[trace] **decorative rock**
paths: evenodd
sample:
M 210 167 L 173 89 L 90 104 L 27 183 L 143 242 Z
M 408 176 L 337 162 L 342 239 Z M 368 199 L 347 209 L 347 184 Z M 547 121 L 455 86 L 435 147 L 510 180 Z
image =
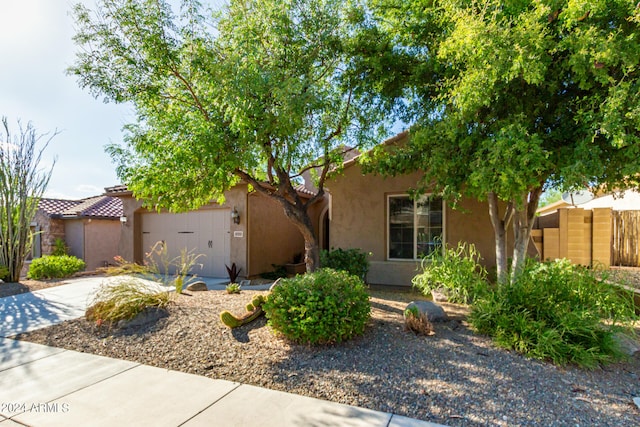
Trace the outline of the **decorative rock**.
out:
M 623 352 L 625 354 L 629 356 L 634 356 L 634 354 L 640 351 L 640 342 L 632 337 L 623 333 L 616 333 L 613 337 L 615 341 L 619 344 L 620 348 Z
M 634 397 L 633 400 L 636 405 L 638 408 L 639 410 L 640 408 L 640 397 Z
M 448 302 L 448 292 L 446 289 L 442 288 L 437 288 L 439 289 L 433 289 L 431 292 L 432 297 L 434 302 Z
M 167 310 L 150 307 L 142 311 L 137 316 L 130 320 L 121 320 L 117 323 L 116 327 L 119 329 L 123 329 L 133 327 L 143 326 L 150 323 L 153 323 L 163 318 L 168 316 Z
M 430 322 L 445 322 L 449 319 L 447 315 L 442 307 L 430 301 L 416 301 L 414 302 L 410 302 L 405 309 L 405 311 L 413 306 L 417 307 L 420 312 L 426 315 L 426 316 Z
M 190 291 L 195 291 L 193 292 L 202 291 L 207 291 L 208 289 L 206 283 L 202 281 L 196 281 L 196 282 L 189 284 L 186 289 Z

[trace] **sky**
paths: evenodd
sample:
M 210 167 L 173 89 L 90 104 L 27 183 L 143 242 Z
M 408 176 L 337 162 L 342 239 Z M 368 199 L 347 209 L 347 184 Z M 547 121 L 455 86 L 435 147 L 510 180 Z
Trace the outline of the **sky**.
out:
M 39 134 L 59 132 L 52 140 L 45 152 L 40 166 L 44 170 L 50 169 L 52 161 L 57 158 L 45 197 L 79 199 L 102 194 L 105 187 L 119 184 L 115 171 L 115 166 L 104 150 L 105 144 L 122 142 L 121 127 L 134 118 L 131 108 L 127 106 L 103 103 L 78 86 L 74 77 L 66 75 L 65 71 L 73 62 L 76 48 L 73 42 L 74 24 L 70 13 L 72 2 L 65 0 L 0 0 L 0 116 L 7 117 L 12 133 L 18 134 L 18 120 L 25 126 L 30 121 Z M 92 1 L 86 0 L 85 4 L 92 5 Z

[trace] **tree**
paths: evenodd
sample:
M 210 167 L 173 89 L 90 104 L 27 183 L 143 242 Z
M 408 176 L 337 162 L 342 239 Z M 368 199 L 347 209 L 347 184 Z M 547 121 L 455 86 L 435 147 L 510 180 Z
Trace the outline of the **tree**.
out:
M 10 130 L 7 118 L 2 118 L 3 132 L 0 136 L 0 265 L 8 269 L 8 282 L 18 282 L 27 253 L 31 250 L 32 240 L 30 225 L 35 216 L 40 198 L 46 189 L 53 169 L 53 164 L 49 171 L 41 171 L 40 164 L 43 152 L 55 134 L 48 138 L 39 150 L 36 148 L 39 142 L 45 135 L 38 135 L 32 124 L 28 123 L 25 130 L 19 123 L 19 135 L 13 135 Z
M 162 0 L 101 0 L 95 12 L 76 4 L 74 12 L 78 28 L 75 41 L 82 48 L 69 72 L 77 76 L 80 85 L 108 101 L 132 104 L 136 113 L 136 122 L 126 126 L 125 146 L 110 145 L 108 151 L 118 164 L 118 174 L 138 198 L 146 199 L 148 206 L 179 211 L 196 208 L 215 199 L 222 202 L 224 192 L 241 181 L 248 183 L 254 190 L 278 201 L 289 219 L 297 226 L 305 240 L 307 270 L 312 271 L 319 263 L 318 243 L 307 208 L 324 195 L 324 181 L 331 167 L 341 161 L 345 145 L 357 146 L 379 138 L 371 125 L 378 120 L 358 95 L 357 82 L 347 72 L 349 59 L 342 41 L 349 30 L 349 9 L 339 0 L 232 0 L 226 8 L 207 19 L 196 1 L 183 0 L 179 16 Z M 316 194 L 306 201 L 295 191 L 303 171 L 317 170 Z
M 405 147 L 382 156 L 376 168 L 389 174 L 423 169 L 424 177 L 419 186 L 422 190 L 431 186 L 453 201 L 464 194 L 487 201 L 495 235 L 498 281 L 508 281 L 506 238 L 508 227 L 513 225 L 514 241 L 510 278 L 517 277 L 523 266 L 535 214 L 541 194 L 548 186 L 568 190 L 596 185 L 605 190 L 638 186 L 640 166 L 640 42 L 640 7 L 627 0 L 538 0 L 534 1 L 458 0 L 374 0 L 371 5 L 372 17 L 365 25 L 365 32 L 384 34 L 391 47 L 390 59 L 379 54 L 372 61 L 368 45 L 361 51 L 360 73 L 380 77 L 381 61 L 400 61 L 412 68 L 397 77 L 403 85 L 385 76 L 380 93 L 400 99 L 407 107 L 406 120 L 413 124 L 410 143 Z M 506 203 L 506 209 L 499 209 L 499 201 Z

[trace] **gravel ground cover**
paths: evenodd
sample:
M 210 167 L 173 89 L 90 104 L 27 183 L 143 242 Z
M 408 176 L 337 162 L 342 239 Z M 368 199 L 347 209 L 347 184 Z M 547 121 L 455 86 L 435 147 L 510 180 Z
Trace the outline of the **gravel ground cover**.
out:
M 640 354 L 629 361 L 590 371 L 557 367 L 493 347 L 489 338 L 473 334 L 465 321 L 466 308 L 443 303 L 451 321 L 436 325 L 436 334 L 427 338 L 403 330 L 402 311 L 409 301 L 422 298 L 414 293 L 372 290 L 372 319 L 364 336 L 342 344 L 315 348 L 291 344 L 275 336 L 263 318 L 235 330 L 225 328 L 217 318 L 223 309 L 242 314 L 245 304 L 259 291 L 247 291 L 234 295 L 213 291 L 179 295 L 168 309 L 165 317 L 153 322 L 119 330 L 110 330 L 80 319 L 19 336 L 19 339 L 127 360 L 214 378 L 219 378 L 398 414 L 453 426 L 640 426 L 640 410 L 633 404 L 633 397 L 640 397 Z

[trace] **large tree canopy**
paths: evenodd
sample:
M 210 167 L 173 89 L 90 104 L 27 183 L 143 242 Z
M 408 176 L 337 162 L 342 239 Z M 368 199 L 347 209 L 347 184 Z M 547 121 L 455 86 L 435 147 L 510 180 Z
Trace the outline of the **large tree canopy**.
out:
M 547 186 L 569 189 L 587 186 L 599 186 L 604 190 L 637 187 L 640 167 L 640 6 L 629 0 L 537 0 L 533 1 L 459 0 L 373 0 L 371 18 L 367 23 L 369 33 L 382 34 L 388 55 L 370 55 L 371 47 L 364 43 L 361 72 L 376 81 L 381 94 L 401 99 L 408 107 L 405 119 L 413 124 L 410 145 L 380 158 L 376 168 L 387 173 L 400 173 L 417 169 L 425 172 L 422 188 L 434 188 L 454 200 L 464 194 L 488 200 L 491 219 L 495 230 L 499 281 L 507 280 L 506 229 L 513 223 L 515 241 L 511 275 L 517 275 L 522 266 L 539 197 Z M 381 73 L 386 60 L 406 65 L 394 80 Z M 506 212 L 498 210 L 498 201 L 507 202 Z
M 347 74 L 350 58 L 343 43 L 350 33 L 349 16 L 358 16 L 350 5 L 339 0 L 231 0 L 228 6 L 216 13 L 204 12 L 196 0 L 183 0 L 179 16 L 162 0 L 101 0 L 93 12 L 80 4 L 74 8 L 78 29 L 75 41 L 82 49 L 69 71 L 78 77 L 80 85 L 109 101 L 132 103 L 138 116 L 136 122 L 126 126 L 126 146 L 109 146 L 109 152 L 118 164 L 118 175 L 136 195 L 152 206 L 177 211 L 196 208 L 214 199 L 221 200 L 225 191 L 242 180 L 258 191 L 279 201 L 305 238 L 307 268 L 312 270 L 318 263 L 318 244 L 307 210 L 308 206 L 324 195 L 324 178 L 332 164 L 338 162 L 346 144 L 353 146 L 379 139 L 370 125 L 378 121 L 358 90 L 359 81 Z M 295 189 L 302 171 L 313 168 L 318 173 L 317 194 L 309 200 L 302 199 Z

